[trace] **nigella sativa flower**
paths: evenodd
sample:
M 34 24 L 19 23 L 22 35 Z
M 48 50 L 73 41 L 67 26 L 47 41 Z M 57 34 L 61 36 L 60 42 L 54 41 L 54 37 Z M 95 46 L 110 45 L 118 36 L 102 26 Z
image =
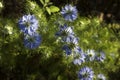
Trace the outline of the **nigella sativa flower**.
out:
M 79 46 L 75 46 L 74 49 L 74 53 L 78 54 L 82 54 L 83 52 Z
M 93 61 L 95 58 L 95 54 L 96 54 L 94 50 L 92 50 L 88 49 L 86 53 L 87 57 L 86 58 L 87 61 Z
M 77 12 L 78 12 L 75 6 L 69 5 L 65 5 L 64 9 L 63 7 L 61 13 L 65 20 L 70 21 L 71 22 L 77 18 Z
M 78 75 L 79 80 L 93 80 L 94 74 L 94 73 L 91 68 L 87 67 L 82 68 L 79 72 Z
M 73 50 L 75 59 L 74 59 L 73 63 L 76 65 L 80 65 L 85 62 L 86 55 L 81 49 L 79 46 L 75 46 Z
M 59 28 L 59 30 L 56 34 L 56 36 L 65 36 L 66 35 L 65 30 L 68 26 L 65 24 L 64 25 L 60 25 Z
M 74 59 L 73 63 L 76 65 L 80 65 L 85 62 L 85 54 L 80 54 L 78 58 Z
M 85 62 L 84 58 L 80 58 L 82 57 L 76 59 L 72 62 L 76 65 L 80 65 L 84 62 Z
M 32 34 L 32 32 L 35 32 L 38 28 L 38 20 L 34 17 L 36 16 L 32 15 L 28 14 L 30 15 L 25 15 L 21 18 L 20 19 L 18 22 L 19 27 L 23 33 L 24 32 L 26 34 Z
M 99 61 L 103 62 L 105 60 L 105 56 L 104 52 L 100 52 L 98 53 L 97 53 L 95 58 L 98 62 Z
M 65 24 L 64 25 L 60 25 L 59 30 L 56 34 L 56 36 L 65 36 L 73 34 L 74 36 L 73 28 L 68 26 Z
M 72 52 L 71 48 L 67 45 L 64 45 L 62 49 L 65 50 L 66 55 L 70 55 Z
M 69 35 L 74 35 L 73 28 L 71 27 L 67 27 L 65 30 L 65 32 Z
M 27 35 L 29 34 L 25 35 L 24 39 L 24 43 L 25 47 L 30 48 L 28 49 L 33 49 L 38 47 L 40 45 L 41 41 L 41 36 L 37 33 L 32 33 L 31 35 Z
M 78 38 L 73 35 L 69 35 L 64 37 L 63 36 L 63 41 L 69 43 L 73 43 L 74 45 L 78 45 Z
M 97 76 L 97 80 L 106 80 L 106 77 L 102 74 L 98 74 Z

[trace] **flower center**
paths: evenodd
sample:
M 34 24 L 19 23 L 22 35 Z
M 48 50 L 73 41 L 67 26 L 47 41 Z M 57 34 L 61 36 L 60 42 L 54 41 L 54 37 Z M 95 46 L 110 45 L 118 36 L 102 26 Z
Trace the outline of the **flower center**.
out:
M 65 31 L 63 31 L 62 34 L 62 36 L 67 36 L 67 32 Z
M 100 53 L 96 56 L 101 57 Z
M 89 74 L 85 73 L 83 75 L 84 79 L 86 77 L 88 77 L 88 75 Z
M 34 37 L 29 37 L 29 42 L 34 42 L 35 41 Z
M 66 14 L 68 15 L 72 13 L 72 11 L 68 10 Z
M 30 22 L 26 22 L 25 25 L 27 27 L 31 26 L 30 25 Z

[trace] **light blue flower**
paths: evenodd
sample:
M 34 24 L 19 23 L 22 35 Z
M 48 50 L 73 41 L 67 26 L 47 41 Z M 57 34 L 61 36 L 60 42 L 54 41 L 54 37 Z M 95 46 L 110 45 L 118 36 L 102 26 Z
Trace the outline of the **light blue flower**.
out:
M 56 36 L 65 36 L 69 35 L 74 34 L 73 29 L 74 28 L 70 27 L 65 24 L 63 25 L 64 26 L 60 25 L 59 30 L 56 34 Z
M 65 32 L 69 35 L 74 35 L 74 32 L 72 27 L 67 27 L 65 30 Z
M 79 72 L 78 75 L 79 80 L 93 80 L 94 74 L 94 73 L 91 68 L 87 67 L 82 68 Z
M 38 47 L 40 45 L 41 41 L 41 36 L 37 33 L 32 33 L 31 35 L 27 35 L 29 34 L 25 35 L 24 39 L 24 43 L 25 47 L 30 48 L 28 49 L 33 49 Z
M 65 20 L 72 22 L 73 21 L 77 18 L 77 12 L 78 12 L 75 6 L 74 7 L 70 5 L 65 5 L 64 9 L 63 7 L 61 13 Z
M 106 80 L 106 77 L 102 74 L 98 74 L 97 76 L 97 80 Z
M 84 54 L 80 54 L 80 56 L 78 58 L 74 59 L 73 63 L 76 65 L 80 65 L 85 62 L 85 55 Z
M 60 25 L 59 28 L 59 30 L 56 34 L 56 36 L 66 36 L 65 29 L 68 27 L 65 23 L 64 25 Z
M 73 35 L 69 35 L 64 37 L 63 36 L 63 41 L 69 43 L 71 43 L 75 45 L 78 45 L 78 38 Z
M 76 59 L 72 62 L 76 65 L 80 65 L 85 61 L 81 58 L 77 58 L 79 59 Z
M 98 54 L 97 52 L 95 59 L 98 61 L 104 62 L 105 58 L 106 58 L 104 52 L 99 52 Z
M 81 54 L 83 53 L 83 52 L 79 46 L 75 46 L 74 49 L 74 53 L 79 54 L 77 53 Z
M 34 17 L 36 16 L 32 15 L 28 14 L 30 15 L 25 15 L 21 18 L 20 19 L 18 22 L 19 27 L 23 33 L 24 32 L 26 34 L 31 34 L 31 33 L 36 31 L 38 28 L 38 20 Z
M 74 59 L 73 63 L 76 65 L 80 65 L 85 62 L 85 59 L 81 57 L 80 57 L 76 59 Z
M 94 50 L 88 49 L 86 53 L 87 57 L 86 58 L 87 61 L 91 61 L 95 60 L 95 54 L 96 54 Z
M 70 55 L 72 52 L 71 48 L 67 45 L 64 45 L 62 49 L 65 50 L 66 55 Z
M 74 59 L 73 63 L 76 65 L 80 65 L 85 62 L 86 55 L 81 49 L 79 46 L 75 46 L 73 50 L 75 59 Z

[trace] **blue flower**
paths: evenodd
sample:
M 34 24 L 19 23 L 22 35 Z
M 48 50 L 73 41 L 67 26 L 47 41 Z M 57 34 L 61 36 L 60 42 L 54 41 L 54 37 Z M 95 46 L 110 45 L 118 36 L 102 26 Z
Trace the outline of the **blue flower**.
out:
M 81 59 L 80 59 L 76 59 L 72 62 L 76 65 L 80 65 L 85 61 Z
M 74 32 L 72 27 L 67 27 L 65 30 L 65 32 L 69 35 L 74 35 Z
M 39 46 L 41 42 L 41 38 L 39 34 L 35 33 L 34 33 L 30 35 L 26 34 L 28 35 L 25 35 L 24 39 L 24 43 L 25 47 L 30 48 L 28 49 L 33 49 L 38 47 Z
M 73 52 L 72 51 L 71 49 L 68 45 L 64 45 L 62 49 L 65 50 L 66 54 L 69 55 Z
M 74 51 L 77 55 L 79 53 L 80 54 L 84 53 L 83 52 L 79 46 L 75 46 L 74 48 Z
M 65 24 L 64 25 L 60 25 L 59 30 L 60 31 L 56 33 L 56 36 L 62 36 L 66 35 L 65 30 L 68 26 Z
M 77 7 L 74 7 L 70 5 L 65 5 L 64 9 L 63 7 L 61 13 L 65 20 L 70 21 L 71 22 L 77 18 L 77 12 L 78 12 L 76 8 Z
M 91 68 L 87 67 L 82 68 L 79 72 L 78 75 L 79 80 L 93 80 L 94 74 L 94 73 Z
M 106 80 L 105 76 L 102 74 L 98 74 L 97 76 L 97 80 Z
M 80 54 L 79 58 L 74 59 L 73 63 L 76 65 L 80 65 L 85 62 L 85 55 L 84 54 Z
M 64 37 L 63 36 L 63 41 L 69 43 L 73 43 L 74 45 L 78 45 L 78 38 L 73 35 L 69 35 Z
M 65 36 L 69 35 L 74 34 L 73 29 L 72 27 L 68 27 L 65 23 L 62 27 L 62 25 L 60 25 L 59 30 L 56 34 L 56 36 Z
M 83 57 L 80 57 L 76 59 L 72 62 L 76 65 L 80 65 L 85 62 L 85 61 Z
M 86 60 L 93 61 L 95 58 L 95 54 L 96 54 L 94 50 L 92 50 L 88 49 L 86 53 L 87 53 L 87 55 Z
M 76 66 L 77 64 L 80 65 L 85 62 L 86 55 L 81 49 L 79 46 L 75 46 L 73 50 L 75 59 L 74 60 L 73 62 Z
M 104 52 L 100 52 L 98 53 L 97 53 L 95 58 L 98 62 L 99 61 L 103 62 L 105 60 L 105 56 Z
M 31 34 L 31 33 L 36 31 L 38 28 L 38 20 L 34 17 L 36 16 L 32 15 L 28 14 L 30 15 L 25 15 L 21 18 L 20 19 L 18 22 L 19 27 L 23 33 L 24 32 L 26 34 Z

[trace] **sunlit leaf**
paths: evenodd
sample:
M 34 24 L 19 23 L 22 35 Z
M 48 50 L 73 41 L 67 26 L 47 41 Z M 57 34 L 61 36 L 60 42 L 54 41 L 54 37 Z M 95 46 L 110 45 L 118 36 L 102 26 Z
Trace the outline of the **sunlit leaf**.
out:
M 46 7 L 46 9 L 49 15 L 51 15 L 51 13 L 50 8 Z
M 58 12 L 60 9 L 58 7 L 54 6 L 50 6 L 49 9 L 50 7 L 50 11 L 54 13 L 54 12 Z
M 45 0 L 45 3 L 47 3 L 51 0 Z
M 43 6 L 45 4 L 43 0 L 40 0 L 40 1 L 42 4 Z

